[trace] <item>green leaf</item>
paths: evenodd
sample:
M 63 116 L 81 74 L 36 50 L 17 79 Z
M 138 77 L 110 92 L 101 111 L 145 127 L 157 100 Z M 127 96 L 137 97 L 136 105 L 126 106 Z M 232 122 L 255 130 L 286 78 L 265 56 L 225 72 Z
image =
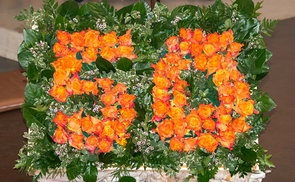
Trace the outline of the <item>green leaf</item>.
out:
M 96 165 L 94 164 L 96 163 L 88 163 L 84 172 L 83 176 L 83 180 L 86 182 L 96 182 L 97 180 L 98 170 Z
M 97 68 L 101 71 L 99 72 L 104 72 L 109 73 L 111 71 L 116 72 L 116 70 L 112 64 L 113 63 L 111 63 L 107 60 L 101 57 L 98 57 L 96 61 L 96 64 Z
M 271 34 L 270 34 L 276 26 L 278 22 L 278 20 L 273 20 L 264 18 L 262 21 L 261 25 L 261 29 L 260 31 L 266 35 L 269 36 L 271 36 Z
M 122 58 L 121 59 L 117 61 L 117 68 L 120 70 L 125 71 L 125 72 L 130 70 L 132 68 L 133 62 L 129 59 L 124 57 Z
M 124 176 L 118 179 L 120 180 L 117 182 L 136 182 L 136 179 L 130 176 Z
M 75 17 L 79 12 L 79 5 L 74 1 L 67 1 L 63 3 L 62 3 L 59 7 L 57 11 L 58 11 L 58 13 L 62 16 L 67 17 L 71 19 Z
M 27 83 L 26 87 L 25 88 L 25 102 L 30 105 L 33 106 L 35 102 L 36 97 L 37 98 L 40 98 L 43 93 L 44 95 L 44 91 L 37 85 L 32 83 Z
M 39 33 L 31 29 L 25 29 L 23 30 L 24 40 L 25 44 L 30 47 L 34 45 L 36 43 L 34 42 L 38 42 L 40 41 L 40 37 Z
M 259 31 L 260 24 L 258 20 L 254 18 L 246 18 L 240 15 L 238 17 L 238 22 L 234 24 L 233 29 L 235 41 L 240 42 L 242 42 L 249 38 L 252 35 L 256 35 L 260 32 Z
M 22 68 L 23 68 L 27 71 L 30 60 L 33 58 L 33 54 L 29 51 L 29 49 L 24 48 L 25 44 L 25 42 L 23 41 L 19 48 L 17 56 L 19 64 L 20 64 Z
M 70 30 L 71 30 L 71 26 L 69 25 L 71 25 L 68 19 L 65 17 L 58 15 L 55 20 L 55 27 L 53 28 L 57 29 Z
M 268 112 L 275 108 L 276 107 L 276 103 L 274 101 L 269 95 L 268 93 L 265 93 L 261 91 L 255 90 L 253 92 L 255 102 L 256 102 L 255 106 L 257 110 L 259 110 L 261 112 Z
M 67 177 L 69 180 L 73 180 L 79 176 L 81 171 L 81 167 L 83 166 L 80 165 L 80 161 L 76 160 L 72 161 L 69 165 L 67 165 L 66 169 L 66 173 Z
M 25 103 L 22 107 L 22 114 L 26 122 L 27 127 L 30 127 L 32 124 L 33 123 L 37 124 L 39 126 L 45 127 L 44 126 L 41 121 L 37 118 L 38 113 L 39 112 L 31 108 L 26 104 Z
M 250 17 L 248 18 L 252 17 L 252 16 L 254 12 L 254 2 L 251 0 L 237 0 L 232 4 L 237 4 L 238 8 L 238 11 L 243 15 L 246 17 Z
M 257 158 L 257 155 L 255 151 L 252 150 L 254 149 L 248 149 L 244 147 L 242 147 L 241 150 L 240 156 L 242 160 L 246 161 L 247 162 L 255 162 Z

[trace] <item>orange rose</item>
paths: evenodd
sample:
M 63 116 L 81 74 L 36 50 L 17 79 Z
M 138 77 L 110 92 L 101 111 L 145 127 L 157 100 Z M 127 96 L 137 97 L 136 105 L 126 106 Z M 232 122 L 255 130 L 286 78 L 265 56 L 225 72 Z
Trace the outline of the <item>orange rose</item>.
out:
M 171 66 L 165 75 L 166 77 L 172 81 L 174 81 L 178 78 L 180 77 L 180 68 L 175 66 Z
M 170 82 L 168 79 L 162 76 L 155 74 L 153 76 L 153 80 L 152 80 L 155 85 L 156 86 L 161 89 L 166 89 L 170 88 L 171 83 Z
M 215 121 L 213 119 L 209 118 L 208 118 L 204 120 L 202 127 L 206 130 L 210 132 L 213 132 L 215 129 Z
M 97 49 L 100 45 L 99 37 L 100 33 L 100 32 L 95 30 L 89 29 L 88 29 L 85 34 L 85 46 L 90 48 L 94 48 Z
M 207 58 L 204 54 L 200 54 L 198 55 L 194 58 L 195 68 L 196 69 L 202 71 L 202 72 L 206 71 L 207 67 L 207 61 L 208 63 Z
M 132 108 L 123 108 L 120 110 L 120 114 L 123 119 L 124 120 L 129 121 L 133 121 L 137 114 L 135 110 Z
M 180 139 L 176 137 L 174 137 L 170 139 L 170 148 L 172 151 L 176 151 L 181 152 L 183 151 L 184 145 Z
M 236 97 L 240 99 L 250 98 L 250 87 L 248 83 L 241 81 L 236 81 L 235 83 L 234 81 L 234 86 L 233 88 L 235 92 Z
M 92 117 L 91 118 L 93 122 L 93 128 L 92 132 L 97 135 L 100 136 L 103 131 L 104 126 L 103 125 L 102 123 L 99 119 Z
M 100 97 L 101 100 L 105 106 L 109 106 L 114 105 L 117 100 L 116 95 L 115 97 L 114 93 L 110 92 L 105 92 L 107 93 L 102 94 Z
M 134 54 L 133 50 L 134 52 L 134 48 L 130 46 L 121 45 L 117 47 L 117 56 L 120 57 L 125 57 L 131 60 L 135 58 L 136 58 L 138 57 Z
M 52 121 L 55 123 L 57 123 L 55 124 L 64 128 L 66 126 L 67 122 L 68 116 L 63 113 L 60 111 L 58 111 L 56 115 L 53 119 Z
M 158 64 L 151 64 L 151 67 L 155 69 L 156 72 L 160 75 L 166 75 L 168 71 L 169 66 L 168 65 L 166 62 L 165 63 L 163 58 L 159 58 L 161 59 L 156 63 Z
M 153 86 L 152 92 L 154 99 L 158 100 L 158 99 L 162 101 L 167 102 L 170 100 L 170 92 L 169 94 L 168 89 L 161 89 L 156 86 L 154 88 Z
M 126 126 L 122 123 L 117 120 L 114 122 L 114 130 L 117 136 L 122 137 L 126 134 Z
M 106 107 L 101 109 L 101 111 L 104 117 L 107 118 L 117 118 L 118 116 L 118 111 L 116 107 L 114 106 L 108 106 Z
M 101 137 L 106 137 L 110 140 L 114 140 L 116 136 L 115 133 L 114 129 L 112 128 L 111 123 L 107 123 L 105 124 L 104 125 L 103 132 L 101 133 Z
M 59 30 L 57 32 L 56 38 L 57 37 L 58 42 L 64 45 L 66 45 L 70 43 L 71 37 L 70 33 Z
M 99 142 L 99 140 L 96 136 L 92 135 L 88 137 L 85 142 L 85 146 L 87 150 L 89 150 L 93 155 L 95 150 L 98 146 Z
M 184 137 L 184 136 L 187 132 L 186 126 L 186 122 L 182 119 L 175 119 L 174 121 L 173 119 L 174 129 L 174 133 L 175 133 L 177 137 Z
M 113 87 L 113 91 L 116 93 L 121 94 L 125 93 L 127 90 L 127 86 L 125 84 L 119 83 Z
M 117 143 L 123 147 L 125 147 L 127 143 L 127 142 L 126 138 L 118 138 L 116 139 L 116 143 Z
M 204 39 L 204 35 L 202 30 L 200 29 L 195 29 L 193 33 L 193 42 L 198 42 L 199 43 L 203 41 Z
M 229 47 L 228 50 L 228 51 L 233 57 L 237 56 L 239 52 L 240 52 L 242 47 L 243 47 L 243 44 L 238 43 L 236 42 L 232 42 Z
M 159 124 L 156 129 L 156 130 L 160 136 L 161 140 L 163 141 L 167 138 L 169 138 L 173 136 L 174 132 L 173 127 L 174 127 L 173 125 L 173 121 L 169 120 L 165 120 Z
M 100 87 L 105 91 L 110 91 L 113 83 L 115 82 L 111 79 L 109 78 L 102 78 L 98 79 L 98 77 L 96 80 Z
M 215 109 L 214 108 L 212 104 L 200 104 L 198 109 L 197 110 L 198 115 L 203 119 L 205 119 L 209 118 Z
M 113 142 L 113 141 L 107 139 L 107 138 L 103 138 L 99 140 L 98 146 L 99 150 L 98 152 L 101 153 L 101 152 L 103 153 L 107 153 L 111 151 L 112 150 Z
M 81 119 L 81 126 L 82 130 L 89 134 L 91 134 L 93 130 L 93 124 L 91 118 L 90 114 L 89 116 L 88 114 L 87 116 Z
M 156 100 L 152 105 L 152 107 L 154 114 L 153 120 L 157 120 L 158 121 L 162 119 L 163 118 L 165 118 L 169 110 L 169 105 L 166 103 L 162 101 L 158 100 Z
M 205 133 L 201 135 L 198 138 L 197 142 L 200 147 L 205 149 L 209 152 L 211 153 L 215 151 L 218 145 L 218 142 L 217 141 L 211 133 Z
M 213 76 L 213 81 L 216 86 L 219 87 L 224 83 L 229 81 L 229 71 L 225 69 L 219 69 L 221 70 L 217 70 L 215 74 Z
M 217 51 L 217 50 L 214 45 L 213 45 L 209 43 L 205 43 L 203 46 L 203 50 L 205 55 L 209 57 L 210 57 L 216 53 Z
M 185 29 L 186 28 L 180 28 L 179 33 L 179 37 L 180 35 L 181 40 L 190 40 L 193 36 L 194 32 L 189 28 Z
M 64 129 L 60 126 L 58 125 L 56 130 L 55 131 L 53 136 L 52 137 L 53 141 L 60 144 L 63 144 L 67 142 L 67 134 Z
M 244 117 L 241 117 L 234 119 L 232 123 L 231 124 L 232 127 L 235 132 L 246 132 L 252 127 L 247 123 L 246 122 L 246 118 Z
M 187 86 L 188 88 L 188 83 L 186 81 L 179 78 L 176 78 L 174 81 L 173 87 L 172 90 L 174 91 L 178 91 L 182 93 L 185 93 L 186 91 Z
M 67 69 L 60 69 L 60 68 L 56 70 L 53 75 L 53 79 L 54 85 L 66 85 L 66 83 L 69 79 L 70 75 L 70 71 Z
M 83 51 L 85 44 L 85 31 L 81 31 L 83 32 L 75 32 L 72 34 L 71 35 L 71 49 L 75 52 Z
M 234 144 L 236 137 L 235 133 L 232 129 L 228 129 L 228 130 L 220 132 L 218 137 L 217 139 L 220 144 L 225 147 L 231 150 Z
M 202 127 L 202 123 L 201 119 L 197 113 L 196 110 L 192 110 L 190 114 L 187 115 L 186 120 L 187 124 L 187 128 L 192 130 L 198 133 L 200 130 L 201 132 Z
M 55 85 L 49 90 L 49 94 L 53 97 L 54 97 L 55 100 L 59 102 L 66 102 L 68 95 L 68 94 L 65 88 L 63 87 L 65 86 L 55 86 Z
M 173 101 L 172 99 L 173 105 L 174 103 L 176 107 L 182 107 L 186 105 L 187 105 L 187 100 L 186 95 L 178 91 L 174 91 L 173 94 Z
M 221 63 L 223 59 L 223 56 L 218 54 L 214 54 L 213 56 L 208 59 L 207 67 L 208 71 L 207 73 L 207 77 L 218 70 L 219 69 L 221 68 Z
M 107 33 L 101 37 L 101 47 L 103 48 L 110 47 L 114 47 L 118 42 L 117 35 L 116 37 L 116 32 L 112 31 L 108 33 Z
M 98 93 L 97 83 L 92 81 L 86 80 L 81 80 L 82 86 L 82 92 L 88 94 L 88 96 L 91 92 L 92 94 L 93 95 L 97 95 Z
M 186 152 L 190 152 L 195 150 L 197 145 L 197 139 L 195 138 L 185 138 L 184 141 L 184 146 L 183 150 Z
M 69 52 L 69 50 L 67 46 L 58 42 L 56 42 L 53 46 L 53 52 L 55 53 L 55 57 L 61 57 L 66 56 Z
M 181 119 L 185 117 L 184 109 L 181 107 L 170 107 L 170 109 L 168 113 L 169 116 L 173 119 Z
M 180 50 L 180 54 L 182 55 L 186 55 L 190 53 L 191 51 L 191 45 L 190 41 L 183 41 L 181 42 L 180 42 L 179 46 Z
M 100 53 L 101 57 L 111 62 L 115 62 L 117 57 L 116 49 L 111 47 L 104 47 L 100 50 L 99 55 Z
M 72 132 L 79 133 L 81 133 L 81 118 L 82 120 L 81 116 L 78 116 L 76 112 L 75 114 L 69 117 L 68 118 L 68 122 L 67 129 Z
M 242 116 L 248 116 L 252 114 L 253 114 L 254 110 L 254 102 L 253 100 L 249 100 L 245 101 L 241 100 L 237 102 L 236 111 L 238 113 Z
M 82 56 L 83 62 L 90 64 L 93 62 L 95 62 L 97 58 L 97 52 L 96 48 L 89 47 L 88 46 L 84 52 L 82 52 Z
M 221 50 L 224 51 L 228 46 L 230 44 L 234 41 L 233 32 L 232 30 L 230 30 L 226 31 L 222 32 L 222 33 L 219 38 L 220 42 Z
M 193 43 L 191 45 L 191 54 L 193 57 L 197 57 L 198 55 L 202 54 L 203 49 L 203 45 L 197 42 Z
M 69 135 L 69 142 L 70 146 L 71 146 L 75 148 L 80 150 L 84 148 L 84 144 L 83 139 L 84 139 L 84 135 L 80 134 L 73 133 Z
M 75 74 L 68 82 L 66 86 L 67 88 L 67 90 L 70 95 L 72 94 L 77 95 L 81 95 L 83 93 L 82 90 L 82 83 L 78 75 L 79 74 Z
M 120 107 L 126 108 L 130 108 L 134 107 L 134 101 L 136 98 L 136 96 L 131 94 L 123 94 L 119 96 L 118 103 L 122 106 Z

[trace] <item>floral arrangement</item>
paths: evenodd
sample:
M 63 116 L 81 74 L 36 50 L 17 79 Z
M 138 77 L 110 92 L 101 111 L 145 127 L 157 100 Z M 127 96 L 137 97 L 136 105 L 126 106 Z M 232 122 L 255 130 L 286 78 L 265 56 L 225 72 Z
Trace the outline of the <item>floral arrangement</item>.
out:
M 174 176 L 184 165 L 189 169 L 190 173 L 186 180 L 196 177 L 200 181 L 208 181 L 213 178 L 220 166 L 228 169 L 231 175 L 238 174 L 242 176 L 252 171 L 253 166 L 258 165 L 261 171 L 274 166 L 269 160 L 271 155 L 257 143 L 257 138 L 267 123 L 268 118 L 264 117 L 264 113 L 273 109 L 276 105 L 269 95 L 257 88 L 261 80 L 270 71 L 267 62 L 271 57 L 271 52 L 267 50 L 262 34 L 269 35 L 278 21 L 268 19 L 258 20 L 261 3 L 254 4 L 251 0 L 237 0 L 230 5 L 225 4 L 220 0 L 207 7 L 188 5 L 179 6 L 171 11 L 164 4 L 156 3 L 153 11 L 143 0 L 117 10 L 107 2 L 89 2 L 80 6 L 74 1 L 67 1 L 59 5 L 53 0 L 44 0 L 43 8 L 35 11 L 33 7 L 20 13 L 16 18 L 21 21 L 26 20 L 28 28 L 24 28 L 24 40 L 19 49 L 18 58 L 20 64 L 25 70 L 28 81 L 25 91 L 25 102 L 22 107 L 23 116 L 30 131 L 23 136 L 28 140 L 19 153 L 19 158 L 15 167 L 29 173 L 34 172 L 34 181 L 45 175 L 67 174 L 69 181 L 81 176 L 84 181 L 97 181 L 98 169 L 115 168 L 114 176 L 122 180 L 133 180 L 128 174 L 130 169 L 149 168 Z

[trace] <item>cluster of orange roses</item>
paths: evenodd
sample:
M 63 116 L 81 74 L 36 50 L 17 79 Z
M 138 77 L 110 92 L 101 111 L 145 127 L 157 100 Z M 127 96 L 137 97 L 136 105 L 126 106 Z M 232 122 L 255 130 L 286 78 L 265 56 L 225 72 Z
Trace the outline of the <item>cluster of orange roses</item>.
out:
M 237 70 L 237 63 L 234 59 L 239 53 L 243 45 L 234 41 L 233 32 L 230 30 L 226 31 L 221 34 L 213 33 L 205 35 L 200 28 L 195 30 L 180 28 L 180 36 L 172 36 L 167 39 L 166 44 L 168 52 L 165 56 L 159 60 L 157 64 L 151 65 L 155 70 L 153 77 L 154 86 L 152 91 L 153 97 L 153 103 L 152 108 L 154 113 L 153 120 L 158 122 L 157 127 L 155 130 L 163 141 L 169 140 L 170 149 L 176 151 L 192 151 L 198 146 L 205 149 L 209 152 L 214 152 L 219 145 L 232 149 L 233 145 L 235 141 L 237 132 L 247 132 L 251 127 L 246 121 L 246 117 L 256 112 L 254 108 L 254 102 L 250 96 L 250 90 L 249 86 L 245 80 L 244 75 Z M 208 78 L 213 73 L 213 81 L 216 86 L 218 93 L 220 105 L 215 107 L 211 104 L 200 104 L 197 109 L 191 108 L 188 102 L 189 91 L 187 90 L 188 83 L 180 77 L 181 72 L 190 69 L 200 70 L 205 73 Z M 234 112 L 238 113 L 238 117 L 232 117 Z M 185 135 L 191 133 L 190 137 Z
M 112 62 L 121 57 L 126 57 L 132 59 L 136 57 L 133 51 L 130 29 L 125 35 L 117 37 L 115 32 L 111 32 L 100 36 L 99 32 L 90 29 L 86 31 L 70 33 L 61 31 L 57 33 L 57 41 L 53 47 L 54 52 L 57 59 L 53 64 L 55 71 L 53 77 L 53 87 L 49 90 L 49 94 L 58 102 L 66 102 L 69 96 L 76 96 L 84 94 L 91 95 L 98 98 L 93 104 L 103 103 L 99 111 L 102 113 L 102 117 L 97 118 L 87 114 L 82 110 L 69 116 L 60 111 L 56 115 L 52 120 L 57 126 L 52 139 L 57 143 L 63 144 L 68 142 L 73 147 L 79 149 L 86 149 L 93 153 L 96 151 L 106 153 L 112 150 L 114 141 L 123 146 L 126 144 L 126 140 L 131 135 L 127 133 L 127 129 L 136 116 L 136 112 L 134 108 L 134 103 L 135 95 L 128 94 L 126 85 L 121 83 L 117 83 L 109 78 L 101 78 L 81 79 L 79 75 L 82 69 L 82 64 L 90 64 L 96 60 L 98 53 L 104 58 Z M 77 54 L 82 55 L 79 60 Z

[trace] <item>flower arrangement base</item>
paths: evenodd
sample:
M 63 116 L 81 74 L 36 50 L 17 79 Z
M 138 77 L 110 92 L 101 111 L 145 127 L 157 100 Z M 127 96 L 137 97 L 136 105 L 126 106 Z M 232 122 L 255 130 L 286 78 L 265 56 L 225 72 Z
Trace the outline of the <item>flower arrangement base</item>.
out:
M 157 181 L 166 182 L 180 182 L 184 181 L 187 176 L 189 175 L 189 171 L 185 168 L 182 168 L 178 174 L 174 177 L 170 177 L 162 173 L 157 172 L 150 169 L 146 169 L 140 168 L 141 169 L 129 171 L 130 175 L 136 179 L 136 182 L 153 182 Z M 210 180 L 209 182 L 260 182 L 265 178 L 266 174 L 260 170 L 256 170 L 251 173 L 248 173 L 248 175 L 243 177 L 244 178 L 239 177 L 239 175 L 230 176 L 230 174 L 228 170 L 224 170 L 221 167 L 215 176 L 215 178 Z M 112 174 L 114 171 L 114 169 L 106 169 L 104 170 L 100 170 L 98 173 L 98 178 L 97 182 L 116 182 L 119 180 L 113 178 Z M 38 182 L 67 182 L 69 181 L 66 176 L 67 175 L 59 175 L 54 177 L 50 176 L 44 177 L 38 180 Z M 79 182 L 83 182 L 83 178 L 78 178 L 73 181 Z M 192 182 L 197 180 L 196 179 L 192 179 L 188 182 Z

